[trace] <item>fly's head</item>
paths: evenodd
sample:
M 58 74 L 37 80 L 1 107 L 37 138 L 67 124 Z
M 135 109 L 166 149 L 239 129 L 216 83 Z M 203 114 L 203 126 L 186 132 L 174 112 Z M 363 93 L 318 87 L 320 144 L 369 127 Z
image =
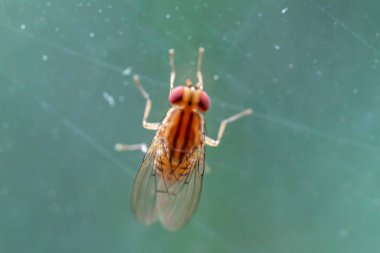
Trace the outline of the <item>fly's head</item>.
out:
M 173 89 L 170 93 L 169 98 L 169 102 L 173 105 L 177 106 L 184 109 L 189 109 L 198 111 L 204 113 L 209 109 L 211 101 L 207 93 L 197 85 L 193 85 L 189 79 L 186 82 L 186 86 L 179 86 Z

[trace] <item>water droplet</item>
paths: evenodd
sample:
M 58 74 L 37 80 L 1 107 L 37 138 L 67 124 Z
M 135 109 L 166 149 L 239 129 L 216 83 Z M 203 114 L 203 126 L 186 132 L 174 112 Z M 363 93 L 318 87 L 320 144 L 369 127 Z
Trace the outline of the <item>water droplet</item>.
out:
M 21 24 L 20 27 L 21 30 L 25 30 L 26 29 L 26 25 L 25 24 Z
M 132 70 L 132 68 L 130 67 L 128 67 L 121 73 L 125 76 L 127 76 L 131 74 Z
M 113 97 L 109 94 L 107 92 L 103 92 L 103 94 L 102 94 L 104 98 L 108 103 L 110 107 L 116 106 L 115 105 L 115 101 Z

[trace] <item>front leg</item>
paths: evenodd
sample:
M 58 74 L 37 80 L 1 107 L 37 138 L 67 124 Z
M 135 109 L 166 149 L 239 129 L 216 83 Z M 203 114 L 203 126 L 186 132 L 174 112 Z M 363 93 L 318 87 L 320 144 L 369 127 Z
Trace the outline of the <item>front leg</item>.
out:
M 207 136 L 206 135 L 205 142 L 206 144 L 213 147 L 217 147 L 219 144 L 223 136 L 225 130 L 228 123 L 231 123 L 245 116 L 247 116 L 251 114 L 252 112 L 252 108 L 251 110 L 250 108 L 245 110 L 226 119 L 222 120 L 221 124 L 220 125 L 217 137 L 217 139 L 215 140 Z
M 144 112 L 143 119 L 142 123 L 143 127 L 149 130 L 156 130 L 159 128 L 160 124 L 159 122 L 154 123 L 148 122 L 147 123 L 147 119 L 150 113 L 152 104 L 148 93 L 146 92 L 141 83 L 140 79 L 138 75 L 135 75 L 133 78 L 136 85 L 139 90 L 144 98 L 146 99 L 146 104 Z

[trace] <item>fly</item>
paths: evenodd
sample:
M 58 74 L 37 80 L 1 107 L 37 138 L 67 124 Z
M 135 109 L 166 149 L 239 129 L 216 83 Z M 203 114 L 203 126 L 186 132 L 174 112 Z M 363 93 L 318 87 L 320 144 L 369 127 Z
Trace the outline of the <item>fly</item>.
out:
M 170 76 L 170 87 L 169 100 L 171 107 L 162 122 L 151 123 L 147 121 L 152 105 L 149 95 L 144 89 L 138 76 L 134 76 L 134 81 L 141 94 L 145 98 L 146 104 L 142 124 L 145 129 L 157 131 L 148 149 L 145 143 L 132 145 L 117 143 L 114 148 L 118 151 L 142 150 L 145 154 L 143 161 L 134 181 L 131 200 L 132 210 L 138 220 L 145 224 L 151 224 L 158 219 L 167 230 L 177 230 L 189 221 L 197 208 L 200 197 L 205 164 L 205 144 L 214 147 L 219 145 L 227 124 L 237 120 L 252 113 L 250 108 L 221 121 L 216 140 L 205 135 L 204 120 L 204 113 L 210 108 L 210 98 L 203 89 L 203 78 L 201 68 L 204 48 L 199 48 L 198 54 L 197 75 L 198 81 L 194 86 L 190 80 L 186 80 L 186 85 L 174 87 L 175 76 L 174 55 L 174 49 L 169 49 L 171 71 Z

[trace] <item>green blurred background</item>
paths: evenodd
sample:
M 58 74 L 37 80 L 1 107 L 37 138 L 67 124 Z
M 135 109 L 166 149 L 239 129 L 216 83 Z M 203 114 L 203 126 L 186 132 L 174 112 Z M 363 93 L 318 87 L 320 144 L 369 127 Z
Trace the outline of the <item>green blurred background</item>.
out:
M 0 0 L 0 252 L 225 252 L 345 252 L 380 252 L 380 62 L 380 2 L 375 0 L 319 0 L 291 1 L 287 0 L 229 1 L 148 1 L 96 0 L 82 1 Z M 153 100 L 152 121 L 159 121 L 166 114 L 169 78 L 168 48 L 176 48 L 177 85 L 187 78 L 195 79 L 196 58 L 198 46 L 205 46 L 204 72 L 205 88 L 212 99 L 212 106 L 206 117 L 209 136 L 215 137 L 220 120 L 247 107 L 253 107 L 255 114 L 228 127 L 221 145 L 216 149 L 207 148 L 207 161 L 213 171 L 205 176 L 201 203 L 194 217 L 186 227 L 175 233 L 165 231 L 158 223 L 146 228 L 134 219 L 129 206 L 131 186 L 143 156 L 141 152 L 117 153 L 112 149 L 116 142 L 134 143 L 149 142 L 155 133 L 142 129 L 141 122 L 145 102 L 131 82 L 133 73 L 140 75 Z

